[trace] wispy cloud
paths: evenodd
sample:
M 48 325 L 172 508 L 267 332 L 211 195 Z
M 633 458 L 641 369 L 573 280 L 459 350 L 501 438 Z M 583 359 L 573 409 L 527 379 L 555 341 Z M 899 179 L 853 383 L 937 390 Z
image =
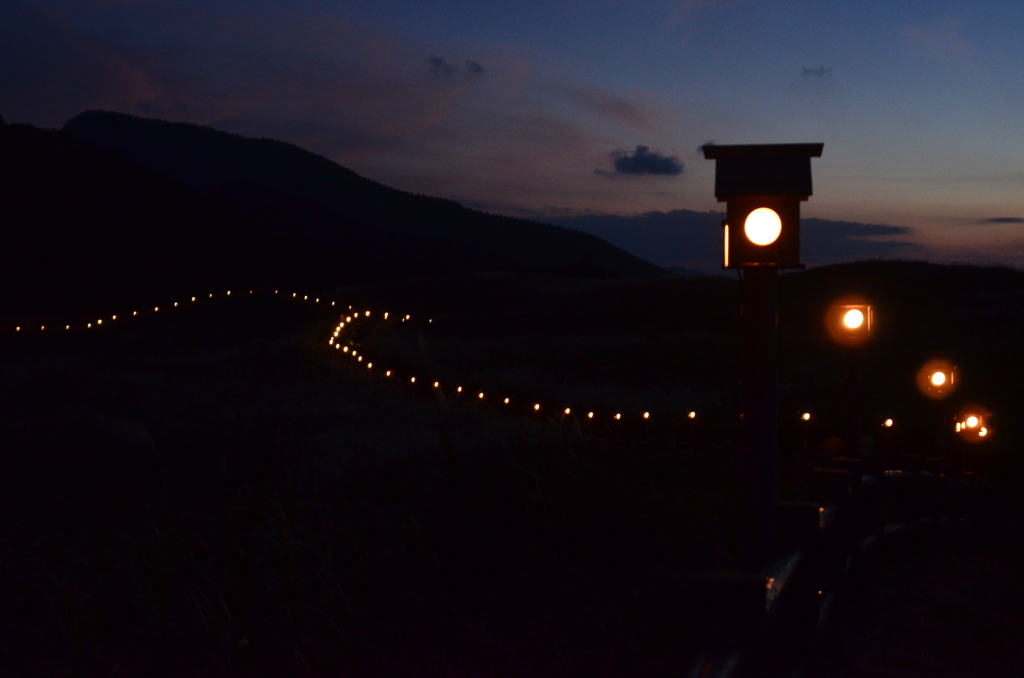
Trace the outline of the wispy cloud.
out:
M 819 66 L 815 68 L 805 67 L 801 67 L 800 74 L 803 77 L 826 78 L 832 76 L 832 69 L 824 66 Z
M 944 60 L 957 60 L 966 61 L 971 59 L 973 50 L 961 33 L 961 23 L 959 19 L 950 19 L 942 22 L 924 26 L 910 26 L 904 27 L 899 31 L 907 44 L 923 52 L 933 58 Z
M 586 110 L 604 117 L 624 126 L 647 133 L 652 133 L 655 129 L 653 112 L 644 107 L 629 101 L 624 97 L 600 88 L 580 85 L 564 84 L 560 86 L 561 92 L 572 102 Z
M 479 62 L 472 60 L 466 60 L 465 65 L 467 70 L 471 73 L 475 75 L 482 75 L 486 70 Z
M 1014 217 L 995 217 L 981 220 L 979 223 L 1008 224 L 1013 224 L 1024 223 L 1024 218 Z
M 431 73 L 436 76 L 448 76 L 454 73 L 456 69 L 456 67 L 448 62 L 442 57 L 431 55 L 426 61 Z

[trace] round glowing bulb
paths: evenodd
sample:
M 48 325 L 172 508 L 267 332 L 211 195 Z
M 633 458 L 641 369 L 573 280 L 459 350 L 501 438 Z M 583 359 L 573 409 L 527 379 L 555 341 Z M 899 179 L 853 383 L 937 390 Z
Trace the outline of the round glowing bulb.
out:
M 478 394 L 478 398 L 482 399 L 484 398 L 484 394 L 485 393 L 481 392 Z
M 689 417 L 687 418 L 694 419 L 696 416 L 696 412 L 694 411 L 690 411 L 687 416 Z
M 594 417 L 594 413 L 592 412 L 588 412 L 588 418 L 592 419 Z
M 415 377 L 412 377 L 411 379 L 411 383 L 415 383 L 416 380 Z
M 439 387 L 439 382 L 435 381 L 433 385 L 435 389 Z
M 505 405 L 506 404 L 509 404 L 510 400 L 507 396 L 504 400 Z
M 801 419 L 805 421 L 809 421 L 811 418 L 811 414 L 808 412 L 806 412 L 801 415 Z
M 892 427 L 894 422 L 891 418 L 884 420 L 884 426 L 887 427 Z
M 643 414 L 643 418 L 645 419 L 649 419 L 650 415 L 649 412 L 644 412 Z
M 744 223 L 744 233 L 751 242 L 760 246 L 770 245 L 777 240 L 781 233 L 782 226 L 780 217 L 775 211 L 769 208 L 763 207 L 754 210 L 748 214 Z
M 391 376 L 391 371 L 389 370 L 390 371 L 386 371 L 386 376 L 389 377 Z
M 456 389 L 458 393 L 461 393 L 462 391 L 462 387 L 460 386 Z
M 367 368 L 368 366 L 368 369 L 372 368 L 372 363 L 368 363 Z
M 851 329 L 858 329 L 864 324 L 864 316 L 863 312 L 857 309 L 852 309 L 843 315 L 843 323 L 846 328 Z
M 971 415 L 966 418 L 966 426 L 969 428 L 974 428 L 978 426 L 979 420 L 977 416 Z
M 613 417 L 617 420 L 619 420 L 621 419 L 621 415 L 622 414 L 618 413 Z
M 570 408 L 566 408 L 564 411 L 565 416 L 566 415 L 569 415 L 571 411 Z
M 539 411 L 540 407 L 540 405 L 539 404 L 535 404 L 534 407 L 535 411 Z
M 946 376 L 944 372 L 940 371 L 936 371 L 931 375 L 930 380 L 931 384 L 935 386 L 940 386 L 944 384 L 946 380 Z

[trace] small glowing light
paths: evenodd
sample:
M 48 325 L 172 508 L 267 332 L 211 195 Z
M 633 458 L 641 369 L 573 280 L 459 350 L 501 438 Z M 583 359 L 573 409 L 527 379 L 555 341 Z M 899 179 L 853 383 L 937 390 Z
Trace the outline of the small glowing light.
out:
M 249 294 L 253 294 L 253 290 L 251 290 L 250 289 Z
M 334 337 L 331 337 L 329 340 L 329 345 L 333 345 L 334 343 Z
M 537 411 L 539 411 L 540 407 L 539 403 L 534 405 L 534 410 Z
M 415 383 L 416 379 L 417 378 L 413 377 L 411 379 L 411 383 Z
M 754 210 L 748 214 L 744 223 L 744 233 L 751 242 L 760 246 L 766 246 L 776 241 L 781 233 L 782 226 L 780 217 L 775 211 L 769 208 L 763 207 Z
M 614 417 L 616 420 L 620 420 L 621 419 L 621 415 L 620 413 L 616 413 Z
M 196 297 L 192 296 L 194 297 L 191 297 L 191 301 L 194 302 L 196 301 Z
M 351 322 L 352 319 L 351 316 L 347 316 L 345 319 L 346 322 Z
M 696 416 L 696 412 L 694 411 L 690 411 L 687 416 L 689 417 L 687 418 L 694 419 Z
M 307 300 L 308 300 L 308 295 L 307 295 L 302 299 Z
M 231 295 L 231 291 L 227 291 L 226 295 L 227 293 L 227 295 Z
M 439 382 L 435 381 L 433 385 L 435 389 L 439 387 Z
M 174 302 L 174 307 L 177 307 L 178 306 L 178 302 Z
M 331 303 L 332 307 L 333 305 L 334 307 L 335 303 L 333 300 Z
M 102 324 L 102 319 L 98 319 L 97 322 L 97 324 Z
M 462 391 L 462 387 L 460 386 L 458 386 L 456 390 L 457 390 L 458 393 L 461 393 Z
M 411 317 L 410 315 L 406 315 L 405 318 L 405 320 L 409 320 Z
M 485 393 L 481 392 L 478 395 L 479 400 L 484 398 L 484 394 Z
M 279 293 L 279 290 L 275 290 L 274 295 L 275 293 L 275 295 Z
M 158 312 L 159 311 L 159 307 L 154 307 L 154 312 Z
M 823 507 L 819 507 L 819 515 L 824 513 L 825 512 L 825 508 Z
M 565 415 L 569 415 L 571 411 L 570 408 L 565 408 L 564 413 Z
M 389 377 L 391 376 L 391 371 L 389 370 L 390 371 L 386 371 L 386 376 Z
M 988 431 L 986 427 L 981 427 L 977 434 L 982 437 L 983 437 L 987 435 Z
M 930 377 L 930 382 L 935 386 L 940 386 L 944 384 L 946 380 L 946 374 L 941 371 L 935 371 Z
M 893 419 L 889 418 L 890 419 L 886 419 L 883 423 L 884 426 L 888 428 L 893 426 Z
M 843 317 L 843 322 L 844 326 L 850 329 L 858 329 L 864 324 L 864 315 L 862 311 L 857 309 L 851 309 Z
M 504 400 L 504 404 L 509 404 L 510 400 L 507 396 Z
M 366 318 L 367 317 L 370 317 L 371 314 L 369 310 L 368 309 L 365 313 Z
M 372 363 L 368 363 L 367 367 L 369 368 L 367 369 L 372 368 Z
M 805 421 L 809 421 L 811 419 L 811 415 L 809 412 L 805 412 L 801 414 L 801 419 Z
M 957 422 L 955 426 L 955 431 L 959 433 L 962 429 L 962 426 L 960 422 Z
M 112 318 L 112 320 L 116 320 L 117 316 L 115 315 L 113 315 Z
M 592 419 L 594 416 L 594 412 L 588 412 L 588 418 Z
M 136 316 L 137 314 L 137 312 L 133 311 L 133 316 Z
M 293 293 L 293 297 L 294 299 L 297 295 L 297 293 Z
M 356 356 L 358 355 L 357 350 L 356 352 L 353 348 L 352 353 L 353 354 L 351 355 Z
M 346 345 L 343 350 L 343 351 L 347 353 L 349 350 L 349 349 Z
M 45 326 L 41 326 L 41 330 L 45 330 Z
M 978 416 L 971 415 L 966 418 L 966 426 L 969 428 L 974 428 L 978 426 L 979 422 Z
M 340 349 L 341 347 L 341 345 L 339 344 L 335 344 L 335 349 Z
M 361 356 L 358 357 L 358 362 L 362 362 L 363 361 L 363 357 Z
M 67 325 L 66 328 L 66 330 L 69 330 L 70 329 L 70 325 Z
M 315 303 L 319 303 L 319 298 L 316 298 L 315 301 Z
M 383 317 L 384 317 L 385 321 L 387 319 L 388 315 L 388 314 L 389 313 L 385 312 Z
M 214 296 L 211 292 L 211 294 L 209 294 L 209 298 L 212 298 Z
M 649 419 L 650 415 L 649 412 L 644 412 L 643 414 L 643 418 L 645 419 Z
M 429 318 L 428 323 L 432 323 L 432 319 L 430 319 Z

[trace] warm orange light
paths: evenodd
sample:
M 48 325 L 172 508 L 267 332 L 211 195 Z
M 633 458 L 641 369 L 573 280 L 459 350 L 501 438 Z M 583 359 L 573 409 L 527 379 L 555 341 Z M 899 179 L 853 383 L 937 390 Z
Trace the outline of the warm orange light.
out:
M 457 390 L 458 393 L 461 393 L 462 391 L 462 387 L 460 386 L 458 386 L 456 390 Z
M 505 405 L 506 404 L 509 404 L 510 400 L 507 396 L 504 400 Z
M 67 325 L 66 328 L 66 330 L 69 330 L 70 329 L 70 325 Z
M 347 353 L 349 350 L 349 349 L 346 345 L 343 350 Z
M 969 415 L 966 419 L 965 423 L 968 428 L 974 428 L 978 426 L 979 420 L 977 416 L 973 415 Z
M 945 373 L 941 371 L 937 371 L 932 373 L 929 379 L 933 386 L 941 386 L 945 383 L 947 378 Z
M 650 415 L 649 412 L 644 412 L 643 414 L 643 418 L 645 419 L 649 419 Z
M 137 314 L 138 313 L 133 311 L 133 316 L 136 316 Z
M 435 381 L 433 385 L 435 389 L 439 387 L 439 382 Z
M 844 326 L 850 329 L 859 329 L 863 324 L 865 319 L 862 311 L 858 309 L 851 309 L 844 314 L 843 321 Z
M 177 307 L 178 306 L 178 302 L 174 302 L 174 307 Z
M 621 419 L 621 415 L 620 413 L 616 413 L 614 417 L 616 420 L 620 420 Z
M 386 371 L 386 376 L 389 377 L 391 376 L 391 371 L 389 370 L 390 371 Z
M 594 412 L 588 412 L 588 418 L 592 419 L 594 416 Z
M 478 395 L 479 400 L 484 398 L 484 394 L 485 393 L 481 392 Z
M 41 330 L 45 330 L 45 326 L 41 326 Z
M 102 319 L 98 319 L 97 322 L 97 324 L 102 324 Z
M 115 315 L 113 315 L 112 318 L 112 320 L 116 320 L 117 316 Z
M 227 293 L 225 294 L 230 295 L 231 293 L 231 291 L 227 291 Z
M 413 377 L 411 379 L 411 383 L 415 383 L 416 379 L 417 378 Z
M 160 311 L 159 310 L 159 307 L 155 307 L 154 310 L 156 312 Z
M 385 321 L 387 319 L 388 315 L 388 314 L 389 313 L 385 312 L 383 317 L 384 317 Z
M 886 419 L 883 423 L 884 426 L 888 428 L 893 426 L 894 422 L 893 423 L 893 419 L 889 418 L 890 419 Z
M 690 411 L 687 416 L 689 417 L 687 418 L 694 419 L 696 416 L 696 412 L 694 411 Z
M 372 368 L 372 363 L 368 363 L 367 368 L 368 366 L 368 369 Z
M 340 344 L 336 344 L 334 345 L 335 349 L 340 349 L 341 347 L 341 345 Z
M 535 404 L 534 407 L 535 411 L 539 411 L 540 407 L 540 405 L 539 404 Z
M 811 419 L 811 415 L 809 412 L 805 412 L 801 414 L 801 419 L 804 421 L 808 421 Z
M 565 408 L 564 413 L 565 415 L 569 415 L 571 411 L 570 408 Z
M 773 209 L 762 207 L 754 210 L 748 214 L 744 223 L 744 233 L 749 240 L 756 245 L 763 246 L 769 245 L 775 242 L 781 234 L 782 224 L 779 216 Z
M 358 362 L 362 362 L 363 358 L 364 357 L 360 356 L 358 358 Z
M 986 427 L 981 427 L 981 428 L 978 432 L 979 436 L 983 437 L 987 435 L 988 431 Z

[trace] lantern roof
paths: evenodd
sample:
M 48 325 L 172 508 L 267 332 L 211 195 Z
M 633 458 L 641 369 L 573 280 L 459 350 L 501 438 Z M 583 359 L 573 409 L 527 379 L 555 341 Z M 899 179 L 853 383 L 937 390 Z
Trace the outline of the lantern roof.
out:
M 793 144 L 716 145 L 707 144 L 702 147 L 705 159 L 716 159 L 715 196 L 722 201 L 734 196 L 761 195 L 780 195 L 796 196 L 803 200 L 812 194 L 810 157 L 821 157 L 824 143 L 798 143 Z

